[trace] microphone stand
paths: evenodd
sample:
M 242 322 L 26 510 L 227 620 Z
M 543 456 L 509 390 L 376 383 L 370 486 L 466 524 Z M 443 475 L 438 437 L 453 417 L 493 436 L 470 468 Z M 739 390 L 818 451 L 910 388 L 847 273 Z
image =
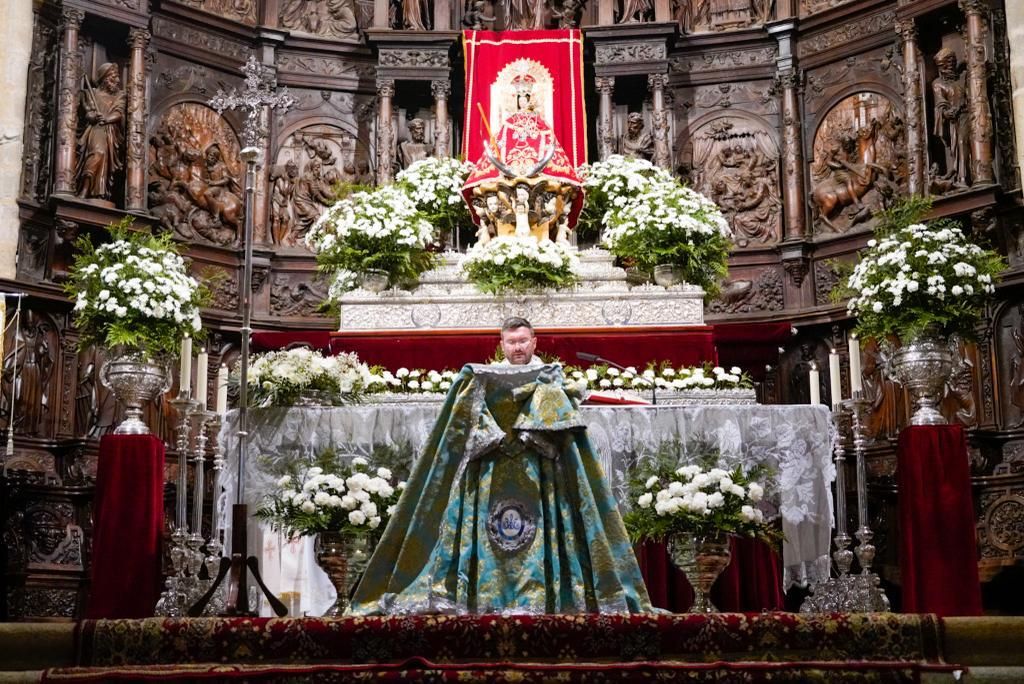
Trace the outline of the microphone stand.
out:
M 597 355 L 584 352 L 576 352 L 577 359 L 593 363 L 602 363 L 615 368 L 621 371 L 626 371 L 625 367 L 615 362 Z M 650 383 L 652 395 L 652 405 L 657 405 L 656 388 L 656 383 L 643 378 Z

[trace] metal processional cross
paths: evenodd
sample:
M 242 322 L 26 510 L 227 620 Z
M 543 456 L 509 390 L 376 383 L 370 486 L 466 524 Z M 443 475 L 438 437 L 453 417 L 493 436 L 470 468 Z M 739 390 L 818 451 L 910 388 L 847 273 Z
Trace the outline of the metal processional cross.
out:
M 246 113 L 242 134 L 245 147 L 240 151 L 246 166 L 244 197 L 245 214 L 244 231 L 244 264 L 240 295 L 242 310 L 238 419 L 237 498 L 232 510 L 231 558 L 222 557 L 218 577 L 209 590 L 188 612 L 192 616 L 200 615 L 227 575 L 228 583 L 225 615 L 232 616 L 257 614 L 249 605 L 247 575 L 250 571 L 276 613 L 281 617 L 287 613 L 286 607 L 267 588 L 261 579 L 256 556 L 247 556 L 247 505 L 243 503 L 243 477 L 248 438 L 247 410 L 248 396 L 247 388 L 251 327 L 253 252 L 253 205 L 255 174 L 260 155 L 260 145 L 268 133 L 263 117 L 265 110 L 288 111 L 296 102 L 284 89 L 276 92 L 276 77 L 251 55 L 241 70 L 245 76 L 245 90 L 240 93 L 234 88 L 229 94 L 219 90 L 208 104 L 220 114 L 227 110 L 243 109 Z

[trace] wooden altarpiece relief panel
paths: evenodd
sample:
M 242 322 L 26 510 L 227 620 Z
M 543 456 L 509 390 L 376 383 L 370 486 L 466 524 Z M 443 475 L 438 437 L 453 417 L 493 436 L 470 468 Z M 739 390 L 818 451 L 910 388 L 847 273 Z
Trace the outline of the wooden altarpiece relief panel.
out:
M 818 237 L 849 232 L 858 227 L 869 228 L 873 223 L 873 214 L 889 205 L 906 191 L 907 165 L 905 154 L 905 130 L 901 113 L 894 103 L 895 97 L 875 91 L 860 91 L 846 96 L 827 110 L 814 132 L 810 170 L 810 201 L 814 231 Z

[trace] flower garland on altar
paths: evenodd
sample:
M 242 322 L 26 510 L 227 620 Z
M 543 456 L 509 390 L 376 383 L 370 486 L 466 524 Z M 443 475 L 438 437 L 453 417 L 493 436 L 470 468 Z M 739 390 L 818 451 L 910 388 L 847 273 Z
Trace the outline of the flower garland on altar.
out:
M 371 270 L 379 270 L 387 273 L 392 284 L 400 284 L 418 279 L 420 275 L 435 265 L 437 256 L 429 249 L 436 241 L 437 233 L 421 212 L 407 185 L 385 185 L 370 192 L 358 192 L 339 200 L 325 211 L 306 234 L 305 243 L 316 254 L 319 267 L 331 280 L 327 302 L 335 302 L 341 294 L 356 287 L 359 276 Z
M 568 366 L 564 370 L 566 377 L 585 383 L 588 390 L 645 390 L 654 385 L 657 389 L 667 391 L 753 389 L 753 380 L 749 374 L 734 366 L 729 369 L 706 363 L 701 366 L 675 368 L 665 362 L 659 364 L 650 363 L 641 373 L 633 365 L 624 370 L 604 365 L 593 365 L 586 369 Z
M 710 538 L 731 534 L 755 537 L 770 541 L 780 541 L 779 532 L 767 522 L 759 505 L 765 494 L 765 485 L 757 480 L 768 475 L 764 468 L 756 468 L 747 474 L 738 466 L 730 470 L 718 467 L 721 457 L 718 448 L 703 440 L 695 440 L 684 447 L 669 444 L 658 453 L 638 463 L 629 482 L 629 497 L 632 508 L 624 517 L 624 522 L 633 541 L 651 540 L 662 541 L 673 535 L 687 535 L 699 538 Z M 697 462 L 682 464 L 684 460 Z
M 701 194 L 683 185 L 671 174 L 645 160 L 612 155 L 608 159 L 581 167 L 587 199 L 581 221 L 585 225 L 599 225 L 604 227 L 601 238 L 604 245 L 626 263 L 648 272 L 658 265 L 674 265 L 681 269 L 685 282 L 700 286 L 712 297 L 718 292 L 720 279 L 726 275 L 732 230 L 716 204 Z
M 202 337 L 200 309 L 209 299 L 209 290 L 189 273 L 186 262 L 180 255 L 169 232 L 157 235 L 130 229 L 133 219 L 129 217 L 108 228 L 114 241 L 95 247 L 88 236 L 82 236 L 75 243 L 77 254 L 64 290 L 74 299 L 75 326 L 80 332 L 80 346 L 96 345 L 110 349 L 119 346 L 127 349 L 167 357 L 176 352 L 184 336 Z
M 995 282 L 1006 264 L 998 253 L 972 243 L 955 220 L 942 219 L 925 224 L 920 220 L 931 208 L 930 199 L 911 197 L 880 214 L 875 238 L 870 240 L 845 284 L 834 293 L 835 299 L 850 296 L 847 307 L 850 314 L 857 317 L 857 330 L 862 336 L 882 340 L 899 337 L 905 344 L 929 330 L 944 338 L 954 334 L 969 338 L 974 338 L 974 329 L 986 302 L 995 291 Z
M 498 295 L 511 292 L 520 293 L 546 289 L 565 289 L 578 283 L 579 261 L 574 249 L 569 245 L 546 240 L 539 242 L 534 237 L 498 236 L 483 244 L 477 243 L 460 260 L 460 269 L 481 291 Z
M 320 352 L 304 348 L 297 348 L 253 355 L 250 362 L 247 379 L 252 404 L 261 407 L 293 405 L 306 398 L 315 397 L 317 401 L 327 404 L 355 403 L 370 384 L 371 376 L 369 368 L 353 353 L 343 353 L 325 357 Z

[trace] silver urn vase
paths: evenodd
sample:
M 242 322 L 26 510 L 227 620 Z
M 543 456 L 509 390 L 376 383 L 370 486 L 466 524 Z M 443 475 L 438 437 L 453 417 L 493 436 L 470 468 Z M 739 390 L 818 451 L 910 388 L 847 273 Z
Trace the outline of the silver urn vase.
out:
M 324 570 L 336 591 L 337 598 L 334 604 L 324 613 L 323 617 L 342 617 L 349 605 L 349 594 L 367 566 L 372 550 L 370 543 L 366 536 L 347 535 L 339 532 L 322 532 L 317 535 L 314 546 L 315 559 L 320 568 Z
M 150 434 L 150 430 L 142 418 L 144 406 L 170 388 L 170 374 L 166 366 L 153 360 L 141 352 L 119 352 L 107 360 L 102 367 L 100 377 L 102 384 L 113 392 L 116 399 L 125 406 L 125 419 L 114 429 L 114 434 L 130 434 L 139 435 Z
M 667 546 L 671 560 L 686 576 L 694 591 L 694 602 L 689 611 L 693 613 L 718 613 L 717 609 L 710 600 L 709 592 L 716 579 L 729 564 L 731 559 L 730 542 L 729 537 L 723 534 L 710 537 L 678 534 L 669 537 Z
M 935 335 L 926 335 L 902 346 L 890 354 L 887 363 L 888 375 L 907 389 L 913 409 L 913 413 L 910 420 L 911 425 L 940 425 L 948 423 L 937 408 L 944 395 L 945 388 L 953 368 L 953 358 L 947 341 Z

